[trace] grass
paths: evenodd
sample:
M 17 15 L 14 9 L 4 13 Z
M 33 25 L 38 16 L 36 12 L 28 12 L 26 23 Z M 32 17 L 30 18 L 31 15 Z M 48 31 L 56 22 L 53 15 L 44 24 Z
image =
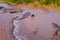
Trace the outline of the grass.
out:
M 0 2 L 7 2 L 12 4 L 16 3 L 15 4 L 19 5 L 20 4 L 24 4 L 29 5 L 27 4 L 38 5 L 44 5 L 49 6 L 47 5 L 51 6 L 60 7 L 60 0 L 0 0 Z

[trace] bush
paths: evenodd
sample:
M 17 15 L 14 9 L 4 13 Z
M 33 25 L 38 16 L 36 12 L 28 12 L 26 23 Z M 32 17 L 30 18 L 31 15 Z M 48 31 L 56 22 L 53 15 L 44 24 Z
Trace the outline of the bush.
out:
M 0 6 L 0 10 L 1 9 L 5 7 Z
M 3 0 L 6 2 L 10 2 L 18 4 L 26 4 L 35 3 L 35 5 L 37 1 L 39 3 L 37 4 L 46 5 L 51 5 L 60 6 L 60 0 Z

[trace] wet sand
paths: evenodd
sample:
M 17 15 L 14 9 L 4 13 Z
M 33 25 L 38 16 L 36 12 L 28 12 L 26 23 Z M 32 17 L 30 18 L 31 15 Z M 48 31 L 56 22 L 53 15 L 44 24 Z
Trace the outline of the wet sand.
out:
M 24 9 L 26 11 L 30 12 L 36 16 L 32 18 L 31 17 L 30 15 L 28 18 L 27 18 L 21 21 L 23 22 L 20 24 L 20 28 L 18 30 L 20 34 L 20 36 L 25 35 L 26 36 L 28 40 L 53 40 L 51 39 L 53 34 L 55 30 L 52 26 L 51 24 L 52 22 L 56 23 L 60 25 L 60 18 L 59 20 L 60 16 L 60 12 L 59 12 L 52 10 L 48 10 L 46 11 L 38 9 L 31 9 L 27 7 L 22 8 L 24 7 L 21 8 Z M 12 15 L 7 13 L 8 14 L 0 14 L 0 40 L 15 40 L 13 35 L 12 32 L 12 31 L 14 28 L 12 22 L 13 17 L 14 18 Z M 38 31 L 37 35 L 33 35 L 32 32 L 36 29 L 34 28 L 38 27 Z

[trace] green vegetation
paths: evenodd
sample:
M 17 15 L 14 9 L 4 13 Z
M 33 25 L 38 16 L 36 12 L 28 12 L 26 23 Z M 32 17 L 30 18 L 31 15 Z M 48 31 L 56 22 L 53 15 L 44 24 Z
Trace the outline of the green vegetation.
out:
M 0 10 L 1 9 L 5 7 L 0 6 Z
M 10 2 L 18 4 L 27 4 L 34 3 L 37 4 L 35 3 L 42 5 L 47 5 L 56 6 L 60 6 L 60 0 L 0 0 L 1 1 Z
M 13 3 L 21 4 L 22 3 L 28 4 L 34 2 L 33 0 L 12 0 Z

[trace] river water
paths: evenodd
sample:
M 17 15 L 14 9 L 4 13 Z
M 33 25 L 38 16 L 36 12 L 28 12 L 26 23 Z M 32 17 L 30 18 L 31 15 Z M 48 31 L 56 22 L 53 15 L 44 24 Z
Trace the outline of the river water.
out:
M 59 18 L 60 18 L 60 12 L 54 10 L 47 9 L 47 10 L 42 10 L 42 8 L 40 9 L 40 8 L 30 8 L 26 6 L 26 7 L 19 7 L 24 10 L 22 13 L 19 13 L 19 14 L 18 13 L 15 13 L 15 14 L 6 13 L 4 14 L 2 13 L 2 14 L 0 14 L 0 28 L 2 32 L 0 33 L 0 35 L 3 35 L 0 37 L 1 40 L 13 40 L 14 38 L 12 37 L 12 35 L 10 34 L 11 31 L 10 30 L 12 30 L 12 27 L 13 27 L 12 21 L 14 17 L 18 15 L 18 16 L 22 16 L 20 14 L 26 13 L 26 12 L 30 12 L 31 14 L 34 14 L 34 17 L 31 17 L 31 16 L 28 17 L 23 20 L 21 20 L 22 21 L 22 23 L 20 23 L 20 27 L 18 28 L 18 31 L 19 31 L 20 35 L 25 35 L 27 37 L 28 40 L 52 40 L 51 38 L 52 38 L 53 34 L 55 30 L 54 27 L 52 26 L 52 23 L 57 23 L 58 25 L 60 25 L 60 19 Z M 37 35 L 34 35 L 32 33 L 35 30 L 35 28 L 38 28 L 38 32 Z M 7 36 L 5 37 L 5 35 Z M 3 37 L 4 39 L 2 39 Z M 4 33 L 4 32 L 6 32 Z M 7 35 L 7 34 L 9 34 Z M 5 30 L 5 31 L 4 31 Z

